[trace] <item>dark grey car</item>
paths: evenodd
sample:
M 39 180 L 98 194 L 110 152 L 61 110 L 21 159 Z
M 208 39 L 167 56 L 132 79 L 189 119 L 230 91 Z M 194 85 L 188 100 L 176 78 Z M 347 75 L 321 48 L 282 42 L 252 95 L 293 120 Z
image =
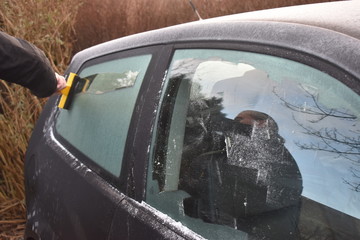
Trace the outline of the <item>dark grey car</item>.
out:
M 55 96 L 49 100 L 37 124 L 29 144 L 25 165 L 27 217 L 25 239 L 360 239 L 360 1 L 343 1 L 279 9 L 230 16 L 196 22 L 144 33 L 115 40 L 82 51 L 74 57 L 67 71 L 75 73 L 91 82 L 86 90 L 75 95 L 69 109 L 58 109 L 59 98 Z

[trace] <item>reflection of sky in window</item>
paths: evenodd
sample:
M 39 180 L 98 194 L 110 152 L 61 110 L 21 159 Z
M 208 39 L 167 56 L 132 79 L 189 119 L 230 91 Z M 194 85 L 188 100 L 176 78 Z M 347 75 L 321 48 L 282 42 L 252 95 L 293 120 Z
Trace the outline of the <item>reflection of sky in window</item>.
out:
M 360 209 L 357 205 L 360 201 L 360 193 L 351 190 L 349 185 L 344 183 L 344 179 L 354 181 L 349 170 L 352 167 L 356 167 L 351 161 L 338 154 L 325 151 L 303 150 L 300 147 L 310 143 L 319 144 L 320 148 L 325 147 L 323 141 L 318 137 L 303 133 L 307 130 L 315 130 L 328 129 L 331 133 L 335 128 L 338 133 L 349 137 L 358 138 L 359 132 L 359 125 L 358 120 L 330 116 L 316 122 L 321 116 L 310 115 L 308 110 L 319 110 L 319 105 L 324 110 L 330 111 L 330 107 L 336 107 L 338 111 L 350 113 L 354 116 L 360 116 L 359 112 L 356 112 L 360 103 L 359 97 L 336 80 L 322 73 L 308 67 L 288 61 L 286 66 L 282 67 L 278 65 L 276 70 L 273 66 L 260 68 L 269 70 L 265 72 L 247 64 L 237 64 L 216 60 L 200 63 L 193 75 L 193 81 L 201 85 L 198 96 L 223 98 L 223 111 L 228 118 L 232 119 L 240 112 L 246 110 L 255 110 L 269 114 L 278 124 L 281 136 L 286 140 L 286 146 L 296 160 L 302 174 L 304 190 L 302 195 L 358 218 L 360 214 Z M 345 145 L 336 145 L 334 141 L 330 142 L 338 149 L 346 151 Z M 289 103 L 299 108 L 292 109 L 284 104 Z M 291 68 L 292 64 L 297 66 Z

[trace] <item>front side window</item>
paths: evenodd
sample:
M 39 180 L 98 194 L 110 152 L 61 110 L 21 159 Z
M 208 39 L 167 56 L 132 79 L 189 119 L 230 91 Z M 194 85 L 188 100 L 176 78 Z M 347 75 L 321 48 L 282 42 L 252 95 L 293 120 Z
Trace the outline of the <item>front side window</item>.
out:
M 160 110 L 148 175 L 147 198 L 148 203 L 208 239 L 319 239 L 354 239 L 360 237 L 360 189 L 360 150 L 359 146 L 360 140 L 360 96 L 337 80 L 324 73 L 306 65 L 273 56 L 230 50 L 202 49 L 176 50 L 172 61 Z
M 121 168 L 126 138 L 137 96 L 145 74 L 151 59 L 151 55 L 140 55 L 129 57 L 109 60 L 86 67 L 79 73 L 80 77 L 86 79 L 86 85 L 81 93 L 76 94 L 69 110 L 61 109 L 56 122 L 56 127 L 57 133 L 92 161 L 115 176 L 119 176 Z

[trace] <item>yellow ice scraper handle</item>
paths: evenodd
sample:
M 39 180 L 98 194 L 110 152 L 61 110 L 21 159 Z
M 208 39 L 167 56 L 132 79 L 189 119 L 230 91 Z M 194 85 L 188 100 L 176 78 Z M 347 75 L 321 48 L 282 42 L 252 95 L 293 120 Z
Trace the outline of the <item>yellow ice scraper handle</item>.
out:
M 74 94 L 75 94 L 75 90 L 76 84 L 79 80 L 78 81 L 79 77 L 74 73 L 70 73 L 67 80 L 66 87 L 60 91 L 62 95 L 58 105 L 58 107 L 64 109 L 68 109 L 70 105 L 70 101 L 71 101 Z
M 89 87 L 91 83 L 89 79 L 85 78 L 80 78 L 77 74 L 73 73 L 70 73 L 67 79 L 66 87 L 60 91 L 62 95 L 59 102 L 58 107 L 64 109 L 69 109 L 75 95 L 76 94 L 81 92 L 85 93 Z

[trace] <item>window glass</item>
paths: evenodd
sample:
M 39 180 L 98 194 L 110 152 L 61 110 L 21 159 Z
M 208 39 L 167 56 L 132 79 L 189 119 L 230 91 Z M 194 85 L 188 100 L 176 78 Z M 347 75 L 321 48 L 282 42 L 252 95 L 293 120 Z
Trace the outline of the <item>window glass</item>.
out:
M 153 142 L 153 151 L 148 174 L 147 202 L 208 239 L 320 239 L 355 239 L 360 237 L 360 144 L 360 107 L 360 96 L 339 81 L 324 73 L 306 65 L 277 57 L 239 51 L 207 49 L 176 50 L 170 69 L 158 119 L 157 134 Z
M 87 81 L 82 92 L 76 94 L 69 111 L 61 109 L 56 124 L 56 129 L 58 133 L 76 148 L 96 163 L 114 175 L 119 176 L 121 167 L 123 154 L 129 126 L 137 96 L 145 73 L 151 59 L 151 55 L 144 55 L 126 58 L 113 60 L 90 66 L 83 69 L 78 75 Z

